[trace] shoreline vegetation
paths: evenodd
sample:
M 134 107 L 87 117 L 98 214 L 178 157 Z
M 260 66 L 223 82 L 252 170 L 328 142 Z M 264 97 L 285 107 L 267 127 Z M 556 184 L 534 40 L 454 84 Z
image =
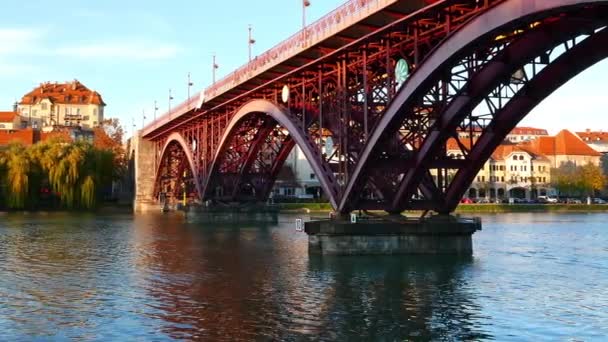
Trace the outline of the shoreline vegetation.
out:
M 604 204 L 593 204 L 589 205 L 585 204 L 461 204 L 453 214 L 511 213 L 587 213 L 608 212 L 608 205 Z M 329 203 L 278 203 L 267 207 L 269 212 L 274 212 L 282 214 L 321 213 L 329 213 L 333 210 Z M 132 206 L 130 203 L 118 204 L 113 204 L 105 203 L 90 211 L 86 211 L 86 213 L 93 214 L 110 214 L 117 213 L 121 214 L 132 213 Z M 0 214 L 15 213 L 75 213 L 82 212 L 81 210 L 60 208 L 52 209 L 31 210 L 23 209 L 8 209 L 0 210 Z M 241 208 L 239 212 L 246 213 L 260 212 L 260 207 Z M 407 211 L 402 214 L 408 216 L 408 214 L 416 216 L 422 213 L 421 211 Z M 226 208 L 218 208 L 214 210 L 208 212 L 218 212 L 231 211 Z M 384 211 L 370 211 L 374 215 L 384 215 Z M 204 213 L 207 209 L 203 209 L 199 212 Z
M 546 213 L 577 212 L 579 213 L 594 212 L 608 212 L 608 205 L 594 204 L 590 205 L 584 204 L 462 204 L 456 209 L 455 214 L 472 213 L 519 213 L 517 212 Z M 276 205 L 281 213 L 321 212 L 329 212 L 333 210 L 328 203 L 280 203 Z M 414 213 L 421 213 L 419 212 L 406 212 L 403 214 Z

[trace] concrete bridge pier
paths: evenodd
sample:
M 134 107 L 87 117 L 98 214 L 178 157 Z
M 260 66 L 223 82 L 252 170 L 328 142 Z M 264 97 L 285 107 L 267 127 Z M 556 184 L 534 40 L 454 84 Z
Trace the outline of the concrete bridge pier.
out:
M 473 255 L 472 236 L 476 231 L 481 230 L 481 220 L 477 218 L 469 219 L 446 215 L 439 215 L 428 218 L 419 219 L 395 218 L 366 218 L 353 222 L 341 219 L 309 222 L 305 223 L 305 231 L 309 236 L 309 250 L 311 254 L 343 255 L 428 254 Z
M 134 212 L 138 213 L 150 211 L 159 211 L 160 207 L 154 197 L 154 188 L 156 167 L 155 162 L 155 148 L 154 143 L 142 137 L 140 130 L 131 140 L 131 149 L 133 150 L 134 164 L 135 193 L 133 207 Z

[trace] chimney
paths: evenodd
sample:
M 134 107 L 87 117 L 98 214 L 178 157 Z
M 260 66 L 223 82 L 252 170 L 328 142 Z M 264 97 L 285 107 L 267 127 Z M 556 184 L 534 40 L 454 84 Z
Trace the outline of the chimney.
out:
M 13 107 L 13 112 L 17 113 L 18 108 L 18 104 L 15 100 Z

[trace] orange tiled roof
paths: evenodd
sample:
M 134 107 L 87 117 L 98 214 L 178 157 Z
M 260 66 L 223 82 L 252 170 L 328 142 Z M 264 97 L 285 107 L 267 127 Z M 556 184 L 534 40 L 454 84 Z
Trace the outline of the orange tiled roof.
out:
M 532 127 L 518 126 L 513 129 L 509 134 L 522 135 L 548 135 L 548 131 L 545 129 L 536 128 Z M 473 131 L 474 133 L 478 133 L 482 131 L 482 127 L 473 127 Z M 468 129 L 463 130 L 461 129 L 460 131 L 465 133 L 469 131 Z
M 567 130 L 563 130 L 553 137 L 541 137 L 525 144 L 529 148 L 536 153 L 547 155 L 571 155 L 594 156 L 601 156 L 601 154 L 590 147 L 578 137 L 569 131 Z
M 541 135 L 546 136 L 548 135 L 548 131 L 546 129 L 542 129 L 530 127 L 520 126 L 522 127 L 515 127 L 510 133 L 510 134 L 523 135 Z
M 548 160 L 545 156 L 537 152 L 530 148 L 524 143 L 515 144 L 505 141 L 499 145 L 493 153 L 491 157 L 492 160 L 503 160 L 508 157 L 511 153 L 516 152 L 522 152 L 531 155 L 534 159 L 539 160 Z M 459 151 L 460 147 L 454 138 L 451 138 L 447 140 L 446 149 L 448 151 Z M 470 139 L 462 139 L 461 143 L 465 148 L 470 149 Z
M 35 134 L 34 130 L 30 128 L 31 129 L 27 129 L 16 131 L 0 131 L 0 146 L 6 145 L 12 142 L 20 142 L 25 145 L 29 146 L 35 143 Z
M 16 116 L 18 116 L 18 114 L 14 112 L 10 111 L 12 112 L 0 112 L 0 122 L 6 123 L 7 122 L 13 122 Z
M 23 105 L 31 105 L 36 104 L 45 99 L 49 99 L 52 103 L 67 104 L 92 104 L 105 106 L 101 96 L 98 92 L 89 89 L 77 80 L 65 83 L 44 83 L 27 94 L 22 98 L 20 104 Z
M 588 143 L 599 142 L 604 143 L 608 143 L 608 132 L 587 131 L 585 132 L 577 132 L 576 134 L 584 141 Z

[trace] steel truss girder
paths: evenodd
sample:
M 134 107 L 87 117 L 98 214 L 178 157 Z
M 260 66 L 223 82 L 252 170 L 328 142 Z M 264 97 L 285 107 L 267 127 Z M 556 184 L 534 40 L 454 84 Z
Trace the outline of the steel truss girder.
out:
M 498 110 L 493 121 L 483 133 L 471 150 L 471 163 L 465 168 L 460 170 L 446 192 L 445 206 L 439 210 L 449 212 L 455 210 L 460 200 L 475 176 L 493 152 L 511 130 L 537 105 L 561 86 L 589 67 L 608 57 L 608 30 L 605 29 L 592 35 L 563 54 L 541 71 L 532 79 L 503 107 Z
M 415 100 L 424 94 L 425 89 L 429 89 L 436 79 L 442 80 L 451 63 L 472 48 L 477 50 L 484 39 L 495 37 L 502 32 L 508 32 L 522 23 L 519 13 L 528 18 L 529 23 L 533 23 L 545 14 L 560 10 L 577 11 L 592 3 L 601 3 L 601 1 L 573 1 L 560 0 L 550 2 L 518 4 L 509 1 L 498 5 L 471 22 L 458 31 L 435 50 L 410 78 L 386 111 L 365 148 L 342 198 L 339 210 L 345 212 L 356 208 L 357 199 L 352 197 L 354 192 L 361 193 L 361 184 L 370 179 L 370 170 L 378 156 L 387 155 L 386 148 L 388 142 L 398 131 L 405 113 L 416 104 Z M 433 157 L 441 155 L 436 150 L 441 143 L 428 144 L 424 147 L 428 150 L 420 154 L 420 147 L 414 148 L 412 155 L 416 155 L 419 160 L 418 165 L 408 165 L 410 175 L 404 184 L 403 172 L 399 178 L 400 185 L 399 195 L 403 195 L 407 192 L 412 193 L 414 181 L 421 178 L 412 176 L 429 169 L 427 162 Z M 450 124 L 434 131 L 428 129 L 420 135 L 423 141 L 427 140 L 426 133 L 431 137 L 428 141 L 440 142 L 449 132 L 454 135 L 453 124 L 450 119 Z M 397 212 L 411 205 L 410 197 L 395 197 L 385 210 Z M 445 194 L 440 198 L 430 198 L 436 205 L 434 210 L 445 212 L 453 209 L 446 201 Z M 447 180 L 446 183 L 440 184 L 438 188 L 443 193 L 448 184 Z M 522 13 L 513 9 L 522 6 L 529 12 Z M 430 120 L 431 124 L 436 119 L 439 115 Z M 438 107 L 443 110 L 444 102 Z M 436 193 L 436 189 L 429 189 Z M 490 28 L 487 23 L 492 23 Z M 424 190 L 419 186 L 419 190 Z
M 322 188 L 332 204 L 337 206 L 337 182 L 328 164 L 323 162 L 319 151 L 316 146 L 312 137 L 306 133 L 299 119 L 279 106 L 269 101 L 263 100 L 255 100 L 239 109 L 225 129 L 211 166 L 209 176 L 203 189 L 203 198 L 208 199 L 213 198 L 211 192 L 221 174 L 220 167 L 225 157 L 225 153 L 232 145 L 234 135 L 240 128 L 242 123 L 252 116 L 261 116 L 279 126 L 289 133 L 289 139 L 293 139 L 294 143 L 300 147 L 310 164 L 313 170 L 318 177 Z M 279 151 L 273 163 L 270 182 L 274 182 L 277 173 L 294 144 L 287 141 Z M 266 196 L 271 185 L 266 184 Z M 250 149 L 260 148 L 250 145 Z

